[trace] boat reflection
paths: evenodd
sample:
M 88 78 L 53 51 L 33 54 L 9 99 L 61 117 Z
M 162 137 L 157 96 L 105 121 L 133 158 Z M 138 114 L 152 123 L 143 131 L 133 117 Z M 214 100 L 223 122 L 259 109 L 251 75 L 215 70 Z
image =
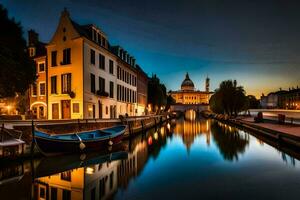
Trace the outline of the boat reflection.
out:
M 138 175 L 143 169 L 149 158 L 153 156 L 154 158 L 158 155 L 160 150 L 166 143 L 166 137 L 170 134 L 170 130 L 166 127 L 161 127 L 161 128 L 149 130 L 146 134 L 142 134 L 135 138 L 122 143 L 130 153 L 126 153 L 126 157 L 123 157 L 121 153 L 117 152 L 107 155 L 88 158 L 82 161 L 74 156 L 70 156 L 67 161 L 63 158 L 59 159 L 53 158 L 55 160 L 45 160 L 41 162 L 39 167 L 36 167 L 36 177 L 34 185 L 34 196 L 38 199 L 107 199 L 113 196 L 119 188 L 126 189 L 130 180 Z M 148 143 L 151 137 L 152 142 Z

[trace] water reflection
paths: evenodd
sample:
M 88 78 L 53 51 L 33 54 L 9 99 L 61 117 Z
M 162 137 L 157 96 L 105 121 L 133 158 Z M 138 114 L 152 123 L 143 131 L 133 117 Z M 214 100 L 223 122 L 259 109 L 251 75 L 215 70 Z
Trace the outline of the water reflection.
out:
M 177 122 L 173 133 L 181 137 L 185 145 L 188 152 L 189 152 L 190 149 L 192 144 L 193 144 L 196 137 L 202 135 L 204 135 L 206 138 L 206 143 L 209 147 L 211 141 L 210 130 L 210 125 L 211 121 L 209 120 L 202 119 L 192 120 L 185 120 L 181 118 L 182 119 L 177 120 Z
M 152 157 L 154 158 L 158 155 L 160 150 L 166 143 L 166 137 L 169 132 L 169 128 L 163 127 L 156 130 L 154 128 L 148 132 L 124 143 L 127 148 L 128 152 L 126 159 L 120 157 L 116 157 L 117 160 L 100 163 L 80 168 L 76 168 L 49 176 L 39 178 L 35 180 L 34 188 L 35 194 L 39 199 L 53 198 L 54 199 L 106 199 L 112 196 L 118 189 L 125 190 L 127 187 L 130 180 L 139 175 L 139 174 L 143 169 L 148 159 Z
M 246 133 L 242 131 L 240 131 L 236 128 L 215 121 L 215 122 L 211 124 L 211 134 L 213 135 L 214 139 L 214 140 L 218 146 L 218 148 L 224 159 L 231 161 L 238 160 L 239 158 L 239 154 L 243 154 L 244 153 L 246 148 L 249 143 L 249 134 Z

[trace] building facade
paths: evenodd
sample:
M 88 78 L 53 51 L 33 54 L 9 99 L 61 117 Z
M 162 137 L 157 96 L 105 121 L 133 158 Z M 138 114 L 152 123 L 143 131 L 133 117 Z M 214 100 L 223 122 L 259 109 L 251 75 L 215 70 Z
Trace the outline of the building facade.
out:
M 181 89 L 177 91 L 171 91 L 170 94 L 173 98 L 175 100 L 176 104 L 198 104 L 207 105 L 209 104 L 209 100 L 212 94 L 213 93 L 209 91 L 209 78 L 206 79 L 205 88 L 206 88 L 205 91 L 196 90 L 193 81 L 189 78 L 189 74 L 187 72 L 186 76 L 181 85 Z
M 48 72 L 47 67 L 47 56 L 46 51 L 45 44 L 39 41 L 38 34 L 32 30 L 31 30 L 29 31 L 28 32 L 28 47 L 29 57 L 33 59 L 36 66 L 36 76 L 37 78 L 34 84 L 31 85 L 29 90 L 28 91 L 29 101 L 29 105 L 31 113 L 31 117 L 37 119 L 47 119 L 47 110 L 48 94 L 47 87 L 48 89 L 47 81 L 48 75 L 47 77 Z
M 64 10 L 61 15 L 56 31 L 50 41 L 46 46 L 46 55 L 34 58 L 37 63 L 37 68 L 38 78 L 36 86 L 32 86 L 31 93 L 31 109 L 40 118 L 42 111 L 46 111 L 48 119 L 116 118 L 120 115 L 128 114 L 130 116 L 141 115 L 145 113 L 147 95 L 144 91 L 147 87 L 147 83 L 142 83 L 143 76 L 141 68 L 137 68 L 134 57 L 121 47 L 110 45 L 107 36 L 101 29 L 96 26 L 91 24 L 85 25 L 80 25 L 72 20 L 68 11 Z M 39 66 L 45 62 L 45 73 L 39 71 Z M 140 89 L 138 94 L 138 80 L 142 80 L 140 85 L 145 89 Z M 47 92 L 37 92 L 45 87 Z M 138 103 L 139 96 L 144 100 Z M 39 108 L 45 104 L 45 108 Z M 45 98 L 41 98 L 45 95 Z
M 262 108 L 272 109 L 277 108 L 282 109 L 299 110 L 300 108 L 300 89 L 298 87 L 287 90 L 281 90 L 276 92 L 272 92 L 267 95 L 268 96 L 263 95 L 261 96 L 260 103 Z

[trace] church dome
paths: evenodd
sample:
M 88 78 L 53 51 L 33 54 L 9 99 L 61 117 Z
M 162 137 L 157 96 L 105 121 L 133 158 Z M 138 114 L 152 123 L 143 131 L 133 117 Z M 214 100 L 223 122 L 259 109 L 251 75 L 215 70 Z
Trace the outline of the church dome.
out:
M 181 90 L 185 90 L 194 91 L 194 84 L 193 82 L 189 77 L 188 73 L 187 73 L 185 78 L 181 85 Z

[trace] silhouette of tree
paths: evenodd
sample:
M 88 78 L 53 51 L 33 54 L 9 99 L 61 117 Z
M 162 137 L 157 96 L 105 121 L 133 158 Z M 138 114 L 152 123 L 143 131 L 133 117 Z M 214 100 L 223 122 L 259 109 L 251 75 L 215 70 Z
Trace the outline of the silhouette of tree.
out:
M 153 111 L 159 111 L 159 108 L 162 106 L 166 105 L 167 101 L 167 99 L 166 88 L 164 84 L 161 84 L 159 78 L 155 75 L 154 75 L 149 79 L 148 84 L 148 101 L 153 107 Z
M 235 116 L 241 111 L 246 109 L 247 103 L 246 104 L 247 99 L 245 93 L 245 92 L 242 86 L 237 86 L 237 84 L 236 80 L 232 81 L 233 80 L 226 80 L 221 83 L 218 89 L 216 89 L 215 94 L 211 96 L 210 103 L 210 108 L 211 108 L 213 112 L 221 114 L 235 115 Z
M 17 93 L 24 93 L 28 88 L 30 84 L 34 82 L 35 78 L 35 67 L 33 61 L 29 57 L 26 51 L 26 42 L 22 35 L 22 28 L 20 23 L 16 23 L 14 19 L 9 19 L 7 10 L 0 4 L 0 25 L 1 29 L 0 34 L 0 97 L 13 97 Z
M 247 98 L 247 106 L 245 106 L 249 109 L 255 109 L 259 108 L 260 104 L 260 101 L 256 99 L 256 97 L 252 95 L 248 95 Z

